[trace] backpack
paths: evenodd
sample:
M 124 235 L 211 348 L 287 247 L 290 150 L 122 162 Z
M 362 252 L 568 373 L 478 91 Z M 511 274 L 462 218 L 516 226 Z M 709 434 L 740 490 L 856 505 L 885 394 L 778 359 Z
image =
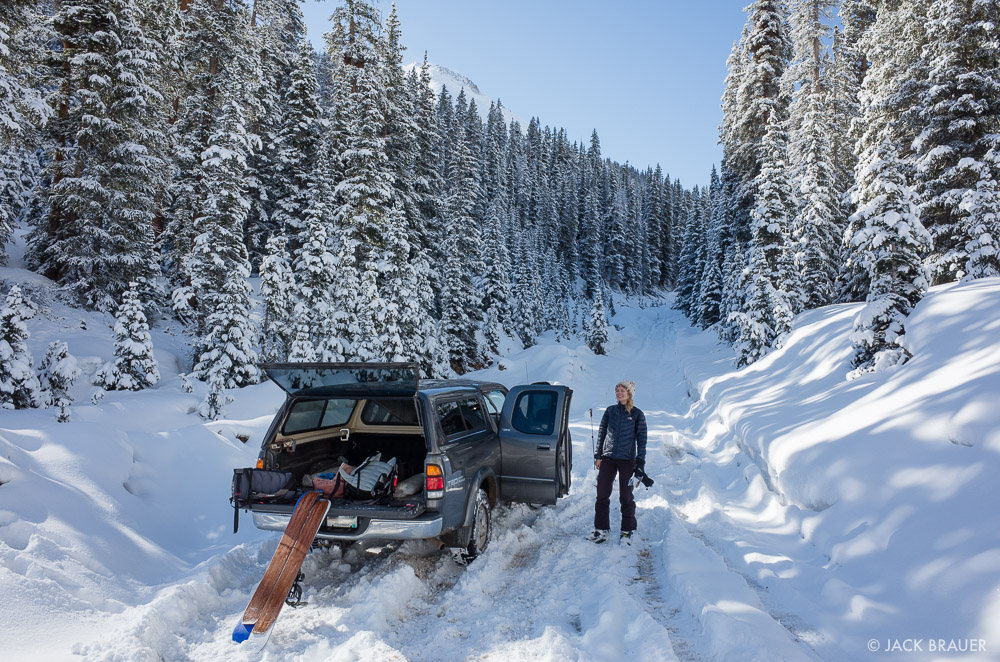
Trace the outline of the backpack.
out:
M 360 499 L 377 499 L 389 494 L 396 484 L 398 476 L 395 456 L 387 461 L 381 461 L 381 453 L 376 453 L 351 470 L 347 467 L 341 467 L 337 474 L 337 478 L 343 480 L 345 484 L 344 495 L 349 498 Z

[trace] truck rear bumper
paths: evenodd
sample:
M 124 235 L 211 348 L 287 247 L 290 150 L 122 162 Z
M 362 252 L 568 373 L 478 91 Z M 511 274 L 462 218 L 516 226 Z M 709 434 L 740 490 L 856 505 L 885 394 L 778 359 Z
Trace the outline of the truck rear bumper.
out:
M 443 519 L 441 515 L 428 513 L 416 518 L 403 520 L 383 519 L 371 519 L 366 521 L 359 518 L 359 527 L 355 529 L 331 529 L 323 526 L 317 534 L 316 539 L 353 541 L 366 540 L 382 540 L 427 539 L 439 536 L 443 528 Z M 253 511 L 252 515 L 255 526 L 260 529 L 283 532 L 291 518 L 290 514 Z

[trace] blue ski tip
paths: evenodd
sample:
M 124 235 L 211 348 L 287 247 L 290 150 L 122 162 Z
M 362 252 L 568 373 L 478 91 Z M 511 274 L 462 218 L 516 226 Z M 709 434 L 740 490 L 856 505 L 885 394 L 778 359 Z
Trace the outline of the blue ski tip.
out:
M 238 643 L 241 643 L 245 641 L 249 638 L 255 624 L 247 624 L 240 622 L 233 631 L 232 640 Z

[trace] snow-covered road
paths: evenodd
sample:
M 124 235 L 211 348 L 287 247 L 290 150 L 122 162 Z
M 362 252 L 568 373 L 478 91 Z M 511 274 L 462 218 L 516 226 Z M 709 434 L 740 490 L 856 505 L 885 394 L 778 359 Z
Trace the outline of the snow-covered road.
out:
M 343 555 L 337 547 L 312 553 L 305 564 L 307 606 L 284 610 L 262 659 L 413 660 L 509 659 L 604 660 L 815 659 L 809 648 L 769 614 L 754 586 L 730 570 L 699 529 L 679 516 L 699 496 L 690 489 L 704 463 L 718 460 L 692 454 L 692 405 L 675 341 L 675 325 L 687 325 L 676 311 L 660 307 L 635 314 L 609 357 L 595 357 L 558 345 L 532 350 L 532 380 L 544 377 L 573 385 L 574 482 L 571 494 L 554 507 L 535 510 L 520 505 L 499 508 L 494 540 L 486 553 L 466 568 L 428 543 L 346 550 Z M 155 601 L 115 616 L 115 632 L 79 649 L 87 659 L 258 659 L 230 642 L 231 629 L 271 555 L 277 536 L 266 542 L 237 548 L 210 561 L 193 578 L 162 590 Z M 635 546 L 593 545 L 582 538 L 592 527 L 594 488 L 589 408 L 594 407 L 595 426 L 612 397 L 614 383 L 625 376 L 638 382 L 637 403 L 647 414 L 649 426 L 648 470 L 657 481 L 653 488 L 637 490 L 640 541 Z M 519 374 L 519 357 L 505 361 L 512 374 Z M 617 501 L 613 498 L 612 523 L 617 519 Z
M 508 384 L 545 380 L 571 385 L 574 460 L 572 492 L 552 508 L 500 507 L 490 549 L 466 568 L 429 543 L 313 551 L 304 563 L 306 606 L 283 610 L 267 647 L 259 657 L 233 643 L 229 635 L 276 547 L 278 535 L 254 530 L 247 519 L 234 537 L 226 501 L 231 467 L 247 466 L 282 394 L 270 383 L 241 390 L 225 420 L 204 424 L 194 412 L 202 393 L 185 394 L 176 371 L 184 345 L 165 329 L 157 339 L 164 382 L 152 391 L 110 394 L 98 405 L 75 405 L 73 422 L 59 425 L 45 409 L 6 413 L 0 427 L 0 617 L 25 624 L 0 640 L 0 659 L 73 660 L 624 660 L 878 660 L 904 637 L 943 637 L 949 645 L 986 647 L 949 658 L 927 652 L 894 655 L 894 660 L 1000 660 L 1000 533 L 995 520 L 1000 462 L 1000 387 L 1000 326 L 981 324 L 1000 315 L 1000 279 L 932 293 L 915 313 L 911 329 L 917 356 L 904 370 L 846 383 L 851 306 L 835 306 L 801 315 L 784 349 L 743 371 L 732 370 L 732 353 L 669 307 L 619 308 L 607 357 L 545 335 L 533 348 L 513 352 L 479 376 Z M 639 540 L 631 547 L 589 544 L 595 490 L 591 430 L 614 397 L 613 386 L 621 378 L 633 379 L 649 426 L 647 468 L 656 485 L 637 490 Z M 39 345 L 79 327 L 72 312 L 51 301 L 43 326 L 32 331 Z M 83 332 L 72 347 L 111 347 L 106 337 Z M 977 323 L 982 332 L 957 344 L 952 340 Z M 612 497 L 612 525 L 617 526 L 617 499 Z

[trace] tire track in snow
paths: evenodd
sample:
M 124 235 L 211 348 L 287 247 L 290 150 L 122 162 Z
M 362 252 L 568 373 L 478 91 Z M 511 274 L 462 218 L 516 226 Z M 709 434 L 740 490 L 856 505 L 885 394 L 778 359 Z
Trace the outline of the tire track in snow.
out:
M 637 381 L 658 385 L 649 396 L 640 398 L 650 432 L 646 467 L 657 482 L 651 490 L 636 489 L 640 528 L 650 530 L 644 519 L 659 533 L 650 536 L 648 558 L 639 557 L 639 578 L 650 584 L 645 592 L 650 613 L 669 630 L 676 654 L 686 660 L 721 659 L 750 659 L 756 654 L 747 650 L 747 642 L 759 641 L 761 653 L 788 659 L 815 659 L 814 653 L 797 635 L 805 628 L 787 615 L 780 619 L 752 580 L 730 568 L 724 557 L 707 544 L 698 544 L 697 537 L 705 538 L 696 525 L 684 523 L 673 502 L 685 497 L 685 487 L 700 472 L 702 457 L 684 448 L 698 448 L 689 441 L 687 429 L 697 408 L 696 396 L 675 356 L 678 350 L 676 324 L 672 314 L 658 314 L 650 326 L 638 333 L 637 351 L 629 364 Z M 727 609 L 718 607 L 728 601 L 740 607 Z M 676 384 L 667 383 L 675 376 Z

